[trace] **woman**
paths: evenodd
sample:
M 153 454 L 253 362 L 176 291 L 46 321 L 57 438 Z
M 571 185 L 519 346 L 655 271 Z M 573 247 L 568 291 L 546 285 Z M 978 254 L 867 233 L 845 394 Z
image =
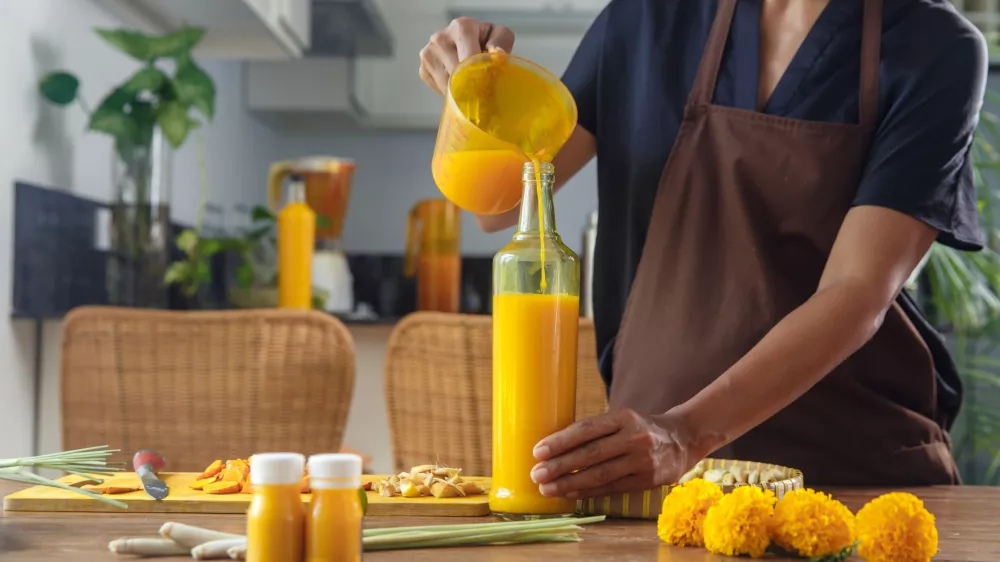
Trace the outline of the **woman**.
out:
M 595 274 L 595 316 L 602 374 L 609 385 L 610 413 L 576 423 L 536 445 L 533 475 L 543 494 L 582 498 L 672 483 L 705 455 L 764 461 L 801 468 L 813 485 L 923 485 L 959 483 L 947 433 L 962 397 L 949 355 L 901 288 L 935 240 L 968 251 L 982 248 L 969 151 L 984 93 L 987 58 L 984 38 L 944 0 L 612 0 L 588 31 L 564 77 L 579 106 L 579 126 L 553 164 L 562 183 L 597 155 L 600 217 Z M 461 18 L 433 37 L 421 54 L 421 77 L 441 93 L 457 62 L 492 45 L 511 51 L 514 33 L 500 26 Z M 485 231 L 514 225 L 516 212 L 478 219 Z

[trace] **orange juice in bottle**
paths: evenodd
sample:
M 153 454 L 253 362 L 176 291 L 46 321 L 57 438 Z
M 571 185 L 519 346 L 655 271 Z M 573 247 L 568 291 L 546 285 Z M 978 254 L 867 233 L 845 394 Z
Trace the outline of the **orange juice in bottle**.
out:
M 570 425 L 575 420 L 577 341 L 579 314 L 579 259 L 562 241 L 556 230 L 552 194 L 554 167 L 548 163 L 526 163 L 523 168 L 523 194 L 519 225 L 512 241 L 495 256 L 493 268 L 493 457 L 490 509 L 506 518 L 524 518 L 571 515 L 576 504 L 571 499 L 543 497 L 529 473 L 537 463 L 533 455 L 534 446 L 543 438 Z
M 247 546 L 246 561 L 253 562 L 295 561 L 302 560 L 304 549 L 305 512 L 301 495 L 301 484 L 304 466 L 304 455 L 292 453 L 266 453 L 253 455 L 250 460 L 250 474 L 253 496 L 247 515 Z
M 315 246 L 316 215 L 306 202 L 305 186 L 300 176 L 293 175 L 290 183 L 287 203 L 277 216 L 278 274 L 278 307 L 307 310 L 312 308 L 312 263 Z
M 306 546 L 306 562 L 360 562 L 362 558 L 362 535 L 363 509 L 358 492 L 361 486 L 362 461 L 359 456 L 351 454 L 322 454 L 310 456 L 308 463 L 312 495 L 307 517 Z

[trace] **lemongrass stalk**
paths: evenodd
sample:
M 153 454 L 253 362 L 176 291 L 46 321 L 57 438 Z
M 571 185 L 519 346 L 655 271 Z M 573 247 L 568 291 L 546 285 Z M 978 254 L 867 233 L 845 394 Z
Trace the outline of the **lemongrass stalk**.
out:
M 123 509 L 127 509 L 129 507 L 123 502 L 106 497 L 101 494 L 85 489 L 73 487 L 59 481 L 53 480 L 28 472 L 23 472 L 20 474 L 30 481 L 22 480 L 22 482 L 39 484 L 40 485 L 55 487 L 82 494 L 98 500 Z
M 563 524 L 543 526 L 525 526 L 513 527 L 497 525 L 474 529 L 454 530 L 445 530 L 433 532 L 409 532 L 371 537 L 365 537 L 365 544 L 386 544 L 411 542 L 429 539 L 472 537 L 477 537 L 484 534 L 513 535 L 530 531 L 537 531 L 553 529 L 560 529 L 570 531 L 577 531 L 583 529 L 579 526 Z
M 477 534 L 467 534 L 448 536 L 443 532 L 439 538 L 430 538 L 423 540 L 411 540 L 376 542 L 373 538 L 363 540 L 365 550 L 402 549 L 413 548 L 426 548 L 468 545 L 468 546 L 518 542 L 551 542 L 558 539 L 559 535 L 555 533 L 539 533 L 510 530 L 495 532 L 485 531 Z
M 525 521 L 495 522 L 430 526 L 416 526 L 385 528 L 364 529 L 363 536 L 370 537 L 385 535 L 390 535 L 413 531 L 426 532 L 448 531 L 485 528 L 483 526 L 498 527 L 532 528 L 539 523 L 544 523 L 570 526 L 575 525 L 583 525 L 601 522 L 607 518 L 603 515 L 585 517 L 574 517 Z

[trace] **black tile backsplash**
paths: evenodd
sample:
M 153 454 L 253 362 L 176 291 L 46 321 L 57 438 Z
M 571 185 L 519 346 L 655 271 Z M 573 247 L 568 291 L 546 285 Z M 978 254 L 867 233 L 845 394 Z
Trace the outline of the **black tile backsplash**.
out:
M 64 192 L 17 182 L 15 187 L 12 315 L 16 317 L 41 318 L 60 318 L 76 306 L 109 304 L 106 285 L 107 253 L 95 248 L 98 231 L 98 214 L 108 205 Z M 406 278 L 403 273 L 403 255 L 349 254 L 348 259 L 354 281 L 355 303 L 367 303 L 381 318 L 398 318 L 415 310 L 416 294 L 415 280 Z M 212 262 L 213 284 L 202 289 L 195 300 L 186 298 L 175 289 L 167 288 L 169 307 L 173 309 L 207 308 L 216 309 L 227 307 L 226 289 L 232 281 L 237 257 L 220 255 Z M 464 257 L 462 267 L 462 313 L 491 313 L 491 257 Z M 171 250 L 171 260 L 181 259 L 182 253 L 175 246 Z M 172 223 L 172 238 L 186 226 Z

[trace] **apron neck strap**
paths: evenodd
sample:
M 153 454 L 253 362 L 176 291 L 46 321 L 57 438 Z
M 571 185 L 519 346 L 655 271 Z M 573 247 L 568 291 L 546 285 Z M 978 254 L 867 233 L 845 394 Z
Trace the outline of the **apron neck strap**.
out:
M 861 54 L 861 67 L 859 102 L 859 122 L 863 127 L 874 128 L 878 120 L 879 92 L 879 75 L 881 56 L 883 5 L 883 0 L 864 0 L 864 9 Z
M 880 53 L 881 45 L 883 0 L 862 0 L 864 4 L 861 55 L 861 66 L 859 108 L 859 123 L 866 127 L 874 127 L 878 118 Z M 718 9 L 689 99 L 696 105 L 709 105 L 712 101 L 721 64 L 738 0 L 719 0 Z
M 712 26 L 689 100 L 697 106 L 710 105 L 715 91 L 717 79 L 735 11 L 737 0 L 719 0 L 716 17 Z

